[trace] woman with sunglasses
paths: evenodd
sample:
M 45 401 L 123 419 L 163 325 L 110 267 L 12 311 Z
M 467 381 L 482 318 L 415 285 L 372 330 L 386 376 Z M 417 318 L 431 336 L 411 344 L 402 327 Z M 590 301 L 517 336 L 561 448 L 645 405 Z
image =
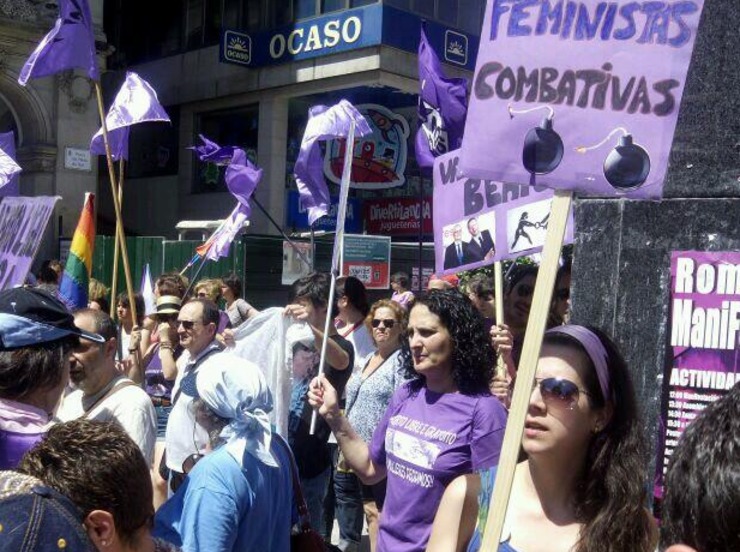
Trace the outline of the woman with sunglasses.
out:
M 336 390 L 323 378 L 313 379 L 308 399 L 333 430 L 347 464 L 366 485 L 373 485 L 387 476 L 386 496 L 378 536 L 378 551 L 413 552 L 425 550 L 436 510 L 445 488 L 457 476 L 497 464 L 504 432 L 506 413 L 500 402 L 489 391 L 495 357 L 490 340 L 484 331 L 483 320 L 468 298 L 456 290 L 435 290 L 417 299 L 410 312 L 407 334 L 411 353 L 404 363 L 409 380 L 395 392 L 368 445 L 347 419 L 340 414 Z
M 384 299 L 373 304 L 365 320 L 365 327 L 371 328 L 372 340 L 376 349 L 372 355 L 365 359 L 365 364 L 361 371 L 352 376 L 346 387 L 346 415 L 349 422 L 363 440 L 369 443 L 376 428 L 383 417 L 393 394 L 400 385 L 406 381 L 406 364 L 410 362 L 410 352 L 406 336 L 407 310 L 396 301 Z M 359 546 L 363 522 L 363 509 L 368 526 L 371 551 L 376 549 L 378 526 L 386 491 L 386 479 L 367 487 L 347 466 L 344 458 L 340 455 L 334 480 L 337 516 L 340 530 L 340 538 L 348 544 L 353 543 Z
M 633 387 L 624 361 L 611 340 L 598 330 L 572 324 L 551 329 L 545 335 L 521 442 L 528 459 L 517 465 L 498 552 L 566 551 L 587 552 L 635 551 L 645 552 L 654 550 L 657 535 L 651 518 L 644 508 L 646 493 L 641 433 Z M 479 551 L 496 473 L 496 467 L 456 479 L 447 489 L 437 514 L 428 550 L 434 552 Z

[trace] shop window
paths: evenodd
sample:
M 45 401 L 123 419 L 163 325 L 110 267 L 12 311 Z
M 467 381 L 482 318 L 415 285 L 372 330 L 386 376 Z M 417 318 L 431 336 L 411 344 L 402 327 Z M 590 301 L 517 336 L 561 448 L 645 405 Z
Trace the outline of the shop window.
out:
M 203 12 L 204 8 L 204 0 L 187 0 L 185 31 L 186 41 L 186 47 L 190 49 L 199 47 L 202 43 L 203 34 L 204 16 Z
M 440 22 L 454 27 L 457 25 L 459 0 L 440 0 L 437 4 L 437 17 Z
M 321 13 L 327 13 L 340 10 L 347 8 L 347 0 L 321 0 Z
M 376 3 L 379 1 L 377 0 L 350 0 L 350 7 L 353 8 L 360 7 Z
M 292 0 L 271 0 L 268 2 L 269 14 L 269 26 L 273 28 L 293 22 L 293 11 Z
M 420 14 L 420 15 L 427 16 L 431 18 L 435 17 L 435 0 L 414 0 L 414 11 Z
M 126 168 L 126 179 L 151 177 L 170 176 L 177 175 L 179 167 L 178 157 L 180 148 L 179 143 L 179 128 L 180 110 L 178 106 L 166 107 L 165 108 L 173 124 L 159 123 L 146 123 L 132 126 L 129 142 L 129 158 Z
M 485 11 L 485 0 L 466 0 L 460 3 L 458 18 L 458 25 L 461 30 L 480 36 L 482 23 Z
M 317 15 L 317 9 L 319 2 L 316 0 L 294 0 L 295 19 L 299 20 L 312 17 Z
M 384 0 L 384 3 L 389 5 L 403 10 L 410 11 L 411 9 L 411 0 Z
M 237 146 L 245 150 L 249 159 L 256 163 L 258 140 L 258 118 L 259 112 L 258 103 L 233 110 L 227 110 L 202 114 L 198 117 L 197 130 L 193 138 L 193 143 L 199 143 L 198 134 L 202 134 L 217 143 L 224 146 Z M 211 163 L 202 163 L 196 159 L 194 165 L 193 193 L 227 192 L 224 179 L 225 167 L 220 167 Z

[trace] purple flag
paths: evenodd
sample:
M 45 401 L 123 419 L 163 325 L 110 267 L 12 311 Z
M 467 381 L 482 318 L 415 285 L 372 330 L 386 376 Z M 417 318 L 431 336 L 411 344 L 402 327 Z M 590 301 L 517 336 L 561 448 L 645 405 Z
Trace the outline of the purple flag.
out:
M 15 151 L 14 132 L 10 132 L 0 134 L 0 196 L 14 196 L 19 195 L 17 175 L 21 172 L 21 167 L 15 162 Z
M 51 75 L 67 69 L 80 68 L 86 71 L 89 78 L 95 81 L 99 81 L 99 75 L 95 51 L 95 44 L 90 11 L 87 0 L 60 0 L 60 15 L 51 31 L 42 39 L 21 70 L 18 82 L 24 87 L 29 79 Z
M 195 151 L 201 162 L 209 162 L 222 165 L 230 162 L 237 148 L 234 146 L 226 146 L 222 147 L 201 134 L 198 135 L 203 145 L 197 146 L 193 146 L 189 148 Z
M 432 168 L 435 157 L 461 147 L 467 109 L 467 79 L 459 78 L 445 78 L 440 61 L 427 39 L 422 27 L 418 55 L 418 66 L 420 86 L 418 109 L 419 126 L 414 144 L 418 166 Z
M 197 253 L 211 260 L 216 260 L 220 257 L 227 256 L 232 242 L 251 214 L 251 208 L 249 200 L 261 178 L 263 171 L 248 160 L 244 150 L 233 146 L 222 147 L 200 134 L 203 145 L 192 147 L 201 160 L 221 164 L 229 163 L 225 175 L 226 185 L 230 192 L 237 200 L 238 204 L 229 216 L 209 238 L 206 242 L 197 248 Z
M 300 203 L 308 212 L 308 221 L 311 225 L 319 218 L 327 214 L 330 201 L 329 192 L 323 173 L 323 158 L 319 145 L 319 140 L 335 139 L 347 136 L 350 126 L 350 122 L 354 121 L 356 125 L 355 135 L 360 137 L 370 135 L 372 131 L 366 120 L 351 103 L 343 99 L 337 104 L 328 108 L 322 105 L 314 106 L 309 110 L 309 118 L 294 169 L 297 185 L 300 195 Z
M 155 91 L 149 83 L 133 72 L 127 72 L 126 78 L 106 116 L 106 122 L 108 133 L 108 139 L 113 159 L 117 160 L 121 158 L 128 159 L 128 139 L 131 125 L 146 122 L 171 122 L 169 117 L 159 102 Z M 91 140 L 90 151 L 97 155 L 105 155 L 105 151 L 102 126 Z

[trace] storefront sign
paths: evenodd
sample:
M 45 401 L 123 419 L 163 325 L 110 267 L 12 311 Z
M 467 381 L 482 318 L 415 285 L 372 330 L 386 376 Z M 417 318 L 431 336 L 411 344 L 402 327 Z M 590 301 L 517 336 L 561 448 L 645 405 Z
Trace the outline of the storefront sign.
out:
M 658 444 L 654 493 L 657 501 L 663 497 L 663 478 L 674 450 L 683 432 L 693 419 L 709 404 L 726 394 L 740 378 L 740 252 L 673 252 L 671 259 L 671 299 L 670 344 L 672 348 L 672 360 L 665 368 Z
M 365 104 L 355 106 L 364 117 L 372 129 L 372 135 L 356 140 L 353 152 L 353 163 L 351 179 L 353 188 L 370 189 L 381 189 L 400 186 L 404 184 L 406 180 L 404 172 L 406 168 L 409 126 L 405 118 L 380 105 L 372 104 Z M 346 140 L 330 140 L 327 145 L 324 161 L 324 174 L 331 181 L 340 184 Z
M 344 235 L 342 274 L 355 277 L 362 281 L 367 289 L 388 289 L 390 284 L 390 264 L 391 238 L 387 236 L 353 235 Z
M 380 44 L 382 25 L 382 6 L 378 4 L 368 6 L 334 13 L 328 15 L 297 22 L 293 24 L 273 30 L 257 32 L 250 35 L 230 30 L 224 31 L 220 45 L 220 61 L 235 63 L 252 67 L 258 67 L 313 58 Z
M 280 28 L 248 34 L 236 29 L 224 30 L 221 37 L 219 52 L 221 62 L 238 64 L 249 67 L 260 67 L 302 60 L 384 44 L 415 54 L 418 49 L 421 24 L 421 19 L 418 15 L 376 2 L 368 6 L 336 12 L 319 17 L 303 20 Z M 478 49 L 478 37 L 433 21 L 426 21 L 426 33 L 441 59 L 448 63 L 473 71 Z
M 512 182 L 527 182 L 599 196 L 625 196 L 631 198 L 660 198 L 687 73 L 704 0 L 661 2 L 621 0 L 610 2 L 547 2 L 488 0 L 462 147 L 461 168 L 469 176 Z
M 48 196 L 26 197 L 5 197 L 0 204 L 0 290 L 6 289 L 23 284 L 37 251 L 47 225 L 59 196 Z
M 289 191 L 286 198 L 287 203 L 286 208 L 286 229 L 305 230 L 309 230 L 307 211 L 300 206 L 299 199 L 299 195 L 297 191 Z M 347 211 L 345 223 L 345 231 L 354 233 L 362 232 L 362 201 L 354 198 L 348 198 Z M 338 196 L 332 196 L 328 215 L 317 220 L 314 226 L 314 230 L 320 230 L 334 232 L 336 229 L 336 218 L 338 207 Z
M 424 198 L 420 205 L 419 198 L 407 197 L 398 197 L 394 198 L 368 199 L 364 201 L 364 208 L 366 227 L 366 231 L 371 234 L 395 236 L 408 236 L 419 237 L 419 223 L 423 220 L 422 232 L 426 235 L 433 233 L 432 220 L 432 205 L 431 198 Z

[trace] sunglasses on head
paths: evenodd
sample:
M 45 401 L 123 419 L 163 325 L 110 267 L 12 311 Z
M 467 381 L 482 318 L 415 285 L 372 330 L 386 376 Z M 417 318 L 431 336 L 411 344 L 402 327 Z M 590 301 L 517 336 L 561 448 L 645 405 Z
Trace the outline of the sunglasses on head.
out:
M 568 300 L 570 297 L 570 290 L 567 288 L 562 289 L 556 290 L 555 295 L 556 299 L 561 300 Z
M 539 379 L 535 378 L 533 388 L 538 385 L 540 393 L 545 403 L 556 406 L 560 406 L 570 410 L 574 409 L 579 399 L 579 393 L 590 396 L 588 392 L 580 388 L 573 382 L 567 379 L 555 378 L 549 378 Z
M 372 327 L 376 328 L 380 327 L 381 323 L 385 326 L 383 327 L 390 329 L 394 327 L 396 321 L 393 319 L 373 319 L 371 323 Z
M 529 297 L 533 295 L 534 289 L 532 286 L 524 284 L 523 284 L 517 287 L 517 295 L 522 298 L 524 298 Z

